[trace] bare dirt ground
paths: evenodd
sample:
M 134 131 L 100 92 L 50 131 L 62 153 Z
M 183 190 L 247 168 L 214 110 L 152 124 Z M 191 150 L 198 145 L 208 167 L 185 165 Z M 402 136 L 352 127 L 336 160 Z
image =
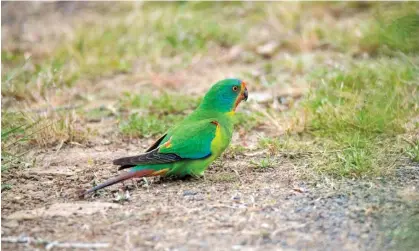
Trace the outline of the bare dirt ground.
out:
M 94 176 L 101 181 L 116 173 L 116 168 L 109 164 L 114 157 L 132 152 L 138 147 L 134 144 L 111 144 L 104 146 L 97 145 L 87 148 L 75 147 L 63 149 L 59 152 L 49 151 L 42 155 L 44 167 L 6 173 L 3 178 L 13 186 L 13 190 L 2 193 L 2 236 L 19 236 L 23 235 L 50 241 L 67 242 L 94 242 L 109 243 L 109 250 L 237 250 L 298 250 L 302 249 L 319 250 L 329 249 L 356 250 L 374 250 L 393 249 L 393 240 L 388 231 L 407 221 L 417 206 L 414 190 L 417 185 L 418 166 L 403 167 L 398 170 L 396 178 L 367 181 L 345 181 L 324 180 L 316 182 L 299 179 L 293 164 L 285 158 L 277 155 L 274 167 L 258 171 L 248 165 L 253 157 L 240 156 L 233 160 L 225 158 L 211 167 L 206 176 L 206 180 L 191 180 L 177 181 L 149 179 L 147 186 L 144 182 L 125 182 L 125 187 L 130 195 L 129 201 L 117 200 L 115 193 L 124 194 L 116 185 L 87 200 L 80 200 L 75 195 L 78 190 L 90 183 Z M 43 245 L 34 244 L 13 244 L 3 243 L 4 250 L 29 250 Z M 89 158 L 94 161 L 89 165 Z
M 113 119 L 87 122 L 83 126 L 96 129 L 87 144 L 69 144 L 34 150 L 30 154 L 36 157 L 36 167 L 9 170 L 2 174 L 2 181 L 12 186 L 11 190 L 2 191 L 1 218 L 2 250 L 41 250 L 47 247 L 57 250 L 65 249 L 53 243 L 102 243 L 107 245 L 99 249 L 116 250 L 393 250 L 398 249 L 398 241 L 393 232 L 417 213 L 418 197 L 419 166 L 413 164 L 398 167 L 394 177 L 381 177 L 370 179 L 335 179 L 325 176 L 312 175 L 312 170 L 304 165 L 304 157 L 297 163 L 293 157 L 278 153 L 272 157 L 273 164 L 268 168 L 254 168 L 251 163 L 261 160 L 265 152 L 250 148 L 243 153 L 226 155 L 211 166 L 207 172 L 205 179 L 174 180 L 154 179 L 130 181 L 106 189 L 95 195 L 82 200 L 76 196 L 77 190 L 91 186 L 93 180 L 99 182 L 117 174 L 117 168 L 110 163 L 114 158 L 141 152 L 151 143 L 153 139 L 124 139 L 119 137 L 117 125 Z M 212 82 L 227 74 L 238 73 L 241 69 L 255 67 L 230 64 L 208 66 L 208 62 L 203 62 L 207 67 L 188 69 L 176 75 L 167 74 L 164 79 L 193 80 L 204 77 L 203 85 L 196 87 L 193 83 L 171 86 L 178 92 L 195 93 L 201 95 Z M 101 79 L 93 86 L 79 85 L 85 96 L 96 95 L 96 99 L 88 105 L 95 107 L 112 103 L 119 91 L 136 89 L 140 90 L 143 86 L 129 76 L 121 75 Z M 233 144 L 251 144 L 261 131 L 250 131 L 244 136 L 235 135 Z M 57 106 L 66 103 L 65 99 L 57 98 Z M 34 238 L 29 244 L 24 237 Z M 202 72 L 196 70 L 203 68 L 212 69 Z M 21 241 L 9 238 L 21 236 Z M 249 83 L 250 97 L 253 87 Z

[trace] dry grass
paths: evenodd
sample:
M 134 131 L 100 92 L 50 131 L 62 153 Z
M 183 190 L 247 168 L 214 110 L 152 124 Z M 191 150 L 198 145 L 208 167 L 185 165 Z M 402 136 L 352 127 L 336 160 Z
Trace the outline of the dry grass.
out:
M 80 121 L 78 116 L 75 111 L 62 113 L 46 114 L 15 112 L 8 112 L 2 113 L 2 171 L 12 168 L 24 166 L 25 167 L 32 167 L 36 165 L 36 157 L 33 156 L 33 152 L 28 156 L 25 155 L 31 151 L 33 146 L 35 145 L 41 148 L 49 148 L 54 147 L 56 151 L 65 144 L 78 144 L 87 142 L 88 135 L 92 133 L 89 128 L 85 127 L 84 122 Z

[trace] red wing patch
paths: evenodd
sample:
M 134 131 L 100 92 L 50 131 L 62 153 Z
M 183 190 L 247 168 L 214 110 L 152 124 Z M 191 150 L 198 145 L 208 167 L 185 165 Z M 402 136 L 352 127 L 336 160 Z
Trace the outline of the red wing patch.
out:
M 171 145 L 171 141 L 172 137 L 170 137 L 168 141 L 163 144 L 163 145 L 165 148 L 169 148 L 173 145 Z
M 219 125 L 218 121 L 215 120 L 210 122 L 217 126 L 219 126 Z

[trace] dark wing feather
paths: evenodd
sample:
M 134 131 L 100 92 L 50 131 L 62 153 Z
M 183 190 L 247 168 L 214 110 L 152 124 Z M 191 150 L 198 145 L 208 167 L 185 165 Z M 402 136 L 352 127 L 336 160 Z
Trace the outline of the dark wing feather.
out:
M 145 152 L 149 152 L 157 148 L 163 140 L 166 137 L 167 133 L 162 136 L 148 148 Z
M 155 164 L 160 164 L 169 163 L 181 160 L 183 159 L 177 155 L 173 153 L 163 153 L 163 154 L 158 152 L 159 148 L 157 148 L 151 151 L 140 155 L 128 157 L 126 157 L 114 160 L 113 163 L 115 165 L 120 165 L 119 169 L 117 170 L 120 170 L 138 165 Z

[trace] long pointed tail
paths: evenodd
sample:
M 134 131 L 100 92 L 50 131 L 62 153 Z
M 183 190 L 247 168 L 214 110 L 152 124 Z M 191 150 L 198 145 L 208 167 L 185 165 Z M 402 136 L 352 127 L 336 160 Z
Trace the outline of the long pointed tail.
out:
M 101 184 L 98 185 L 90 189 L 80 192 L 80 196 L 84 196 L 85 195 L 96 191 L 103 188 L 110 186 L 114 184 L 131 178 L 138 177 L 142 177 L 151 176 L 155 171 L 156 170 L 151 170 L 147 169 L 149 170 L 133 171 L 124 173 L 116 177 L 110 179 Z

